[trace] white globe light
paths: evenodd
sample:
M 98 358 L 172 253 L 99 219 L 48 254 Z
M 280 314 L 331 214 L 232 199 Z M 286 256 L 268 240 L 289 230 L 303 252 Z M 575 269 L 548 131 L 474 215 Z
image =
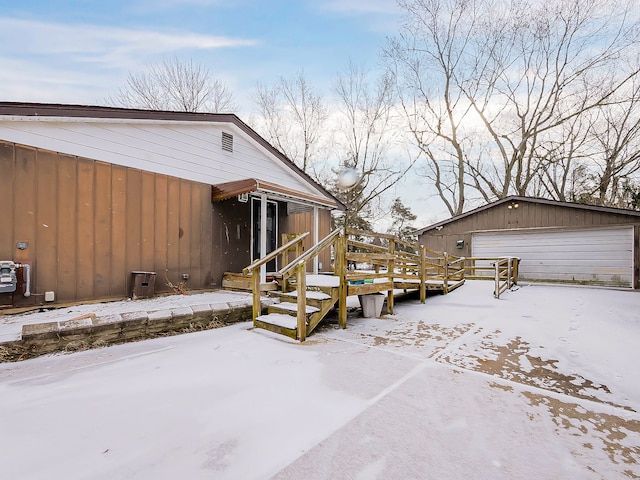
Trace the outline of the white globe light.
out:
M 352 168 L 347 168 L 339 173 L 337 181 L 337 185 L 340 190 L 348 190 L 352 188 L 357 184 L 360 179 L 360 176 L 358 171 Z

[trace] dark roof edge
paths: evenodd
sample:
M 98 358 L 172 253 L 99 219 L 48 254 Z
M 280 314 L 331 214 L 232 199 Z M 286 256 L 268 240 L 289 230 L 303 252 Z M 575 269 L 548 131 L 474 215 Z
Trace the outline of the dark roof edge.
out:
M 332 199 L 339 205 L 346 209 L 345 205 L 332 194 L 300 168 L 296 164 L 263 138 L 252 128 L 233 113 L 213 113 L 191 112 L 161 111 L 115 107 L 80 105 L 40 103 L 10 102 L 0 102 L 0 117 L 12 115 L 17 116 L 87 118 L 99 118 L 112 119 L 189 121 L 222 122 L 234 124 L 308 182 L 322 194 Z
M 322 197 L 288 189 L 272 183 L 263 181 L 253 178 L 242 179 L 242 180 L 226 182 L 212 185 L 212 201 L 216 202 L 228 199 L 244 193 L 262 192 L 266 192 L 291 198 L 295 200 L 309 202 L 332 209 L 340 209 L 342 204 L 331 203 L 327 197 Z
M 416 230 L 415 229 L 414 234 L 419 235 L 425 232 L 436 228 L 459 220 L 496 206 L 509 202 L 517 201 L 544 204 L 572 208 L 618 214 L 636 216 L 640 217 L 640 211 L 631 210 L 622 208 L 601 206 L 560 201 L 542 198 L 519 196 L 509 196 L 461 214 Z

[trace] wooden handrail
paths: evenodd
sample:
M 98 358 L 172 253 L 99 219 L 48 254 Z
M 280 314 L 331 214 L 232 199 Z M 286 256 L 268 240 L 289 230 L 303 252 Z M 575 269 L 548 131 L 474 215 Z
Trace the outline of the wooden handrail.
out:
M 506 290 L 511 288 L 513 285 L 517 284 L 518 268 L 519 258 L 515 257 L 499 257 L 493 265 L 495 269 L 494 277 L 495 283 L 494 294 L 495 298 L 499 298 L 501 293 Z
M 323 250 L 334 242 L 339 235 L 341 231 L 340 229 L 336 229 L 328 235 L 317 244 L 305 252 L 299 257 L 280 269 L 278 273 L 285 277 L 291 276 L 295 268 L 301 262 L 307 262 L 319 254 Z
M 348 239 L 348 244 L 349 246 L 353 246 L 359 248 L 367 249 L 372 251 L 383 252 L 387 252 L 388 248 L 383 246 L 370 244 L 356 240 L 350 239 Z
M 373 237 L 382 238 L 395 241 L 397 237 L 391 234 L 378 233 L 370 231 L 352 229 L 347 227 L 346 231 L 346 235 L 350 235 L 368 237 Z
M 495 263 L 505 258 L 511 258 L 513 272 L 514 284 L 517 284 L 519 265 L 519 258 L 515 257 L 466 257 L 467 262 L 465 266 L 465 272 L 468 278 L 475 279 L 493 279 L 495 276 Z M 477 265 L 477 262 L 492 262 L 482 265 Z M 479 275 L 480 272 L 485 272 L 485 275 Z
M 463 262 L 467 259 L 464 257 L 458 257 L 457 259 L 449 262 L 449 264 L 450 266 L 460 262 Z
M 243 269 L 243 273 L 246 275 L 255 269 L 267 263 L 275 258 L 279 255 L 293 246 L 301 242 L 305 238 L 309 235 L 309 232 L 305 232 L 283 245 L 268 254 L 264 257 L 256 260 L 248 266 Z

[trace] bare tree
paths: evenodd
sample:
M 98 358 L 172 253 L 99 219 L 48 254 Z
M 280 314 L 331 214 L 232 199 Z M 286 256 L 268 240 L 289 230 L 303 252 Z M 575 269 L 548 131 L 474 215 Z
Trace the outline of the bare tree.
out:
M 336 191 L 337 196 L 347 205 L 347 211 L 338 223 L 352 227 L 367 228 L 376 215 L 373 210 L 388 191 L 401 180 L 413 164 L 414 160 L 404 161 L 397 155 L 392 155 L 390 151 L 397 133 L 393 123 L 394 105 L 394 80 L 390 74 L 382 74 L 373 84 L 369 83 L 369 71 L 350 62 L 347 69 L 337 77 L 336 92 L 338 99 L 338 113 L 335 141 L 336 146 L 339 150 L 338 155 L 341 159 L 339 168 L 352 168 L 358 171 L 361 179 L 355 188 L 345 192 Z
M 542 184 L 549 196 L 563 200 L 568 199 L 585 203 L 614 206 L 624 206 L 629 204 L 628 196 L 632 185 L 640 170 L 640 79 L 636 78 L 622 89 L 612 95 L 609 101 L 595 109 L 583 113 L 563 123 L 561 138 L 550 138 L 540 143 L 537 154 L 547 165 L 540 171 Z
M 390 43 L 386 53 L 401 81 L 404 109 L 415 140 L 427 160 L 428 175 L 452 215 L 461 213 L 471 192 L 485 201 L 515 193 L 521 195 L 545 191 L 543 170 L 556 167 L 552 157 L 541 155 L 543 151 L 560 153 L 547 142 L 560 143 L 569 123 L 579 117 L 624 101 L 620 96 L 639 75 L 637 34 L 638 26 L 637 6 L 632 2 L 609 0 L 549 0 L 545 2 L 521 0 L 399 0 L 406 14 L 400 36 Z M 632 68 L 619 68 L 627 59 Z
M 213 78 L 208 68 L 196 63 L 191 60 L 184 62 L 176 58 L 172 58 L 151 66 L 148 72 L 138 73 L 129 73 L 126 86 L 122 88 L 114 95 L 107 99 L 107 104 L 132 108 L 143 108 L 147 109 L 192 112 L 231 112 L 237 109 L 232 93 L 224 83 L 218 79 Z
M 624 206 L 624 188 L 628 182 L 640 169 L 640 82 L 636 81 L 631 87 L 631 92 L 624 92 L 623 98 L 618 101 L 613 102 L 599 110 L 600 118 L 594 125 L 593 134 L 594 142 L 600 153 L 593 159 L 595 164 L 594 173 L 594 202 L 601 205 Z
M 421 169 L 424 175 L 432 181 L 440 197 L 452 215 L 463 211 L 465 204 L 465 150 L 470 149 L 465 144 L 469 141 L 464 132 L 464 126 L 468 121 L 470 106 L 466 101 L 463 90 L 457 85 L 456 69 L 463 64 L 463 58 L 472 33 L 466 22 L 475 20 L 462 5 L 456 10 L 452 9 L 445 11 L 437 1 L 431 2 L 398 2 L 406 12 L 405 22 L 398 39 L 392 41 L 387 53 L 398 81 L 401 103 L 408 122 L 408 126 L 416 144 L 426 160 L 426 165 Z M 448 25 L 442 24 L 446 20 Z
M 536 151 L 540 166 L 537 172 L 538 177 L 533 182 L 538 188 L 533 192 L 535 196 L 551 198 L 562 201 L 585 201 L 579 192 L 583 192 L 588 182 L 589 168 L 589 157 L 593 151 L 590 132 L 593 124 L 593 115 L 579 115 L 565 122 L 555 131 L 540 138 Z
M 328 116 L 328 110 L 322 97 L 314 91 L 313 87 L 306 78 L 304 72 L 300 71 L 296 76 L 290 79 L 280 77 L 275 85 L 271 88 L 259 84 L 254 95 L 254 102 L 258 109 L 259 118 L 256 127 L 270 142 L 290 159 L 294 161 L 302 170 L 317 178 L 319 174 L 315 161 L 324 132 L 323 128 Z

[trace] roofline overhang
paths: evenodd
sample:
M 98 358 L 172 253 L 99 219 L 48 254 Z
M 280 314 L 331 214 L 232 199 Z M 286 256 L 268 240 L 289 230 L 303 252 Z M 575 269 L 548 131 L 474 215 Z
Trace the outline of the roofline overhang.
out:
M 117 107 L 59 104 L 14 102 L 0 102 L 0 118 L 4 118 L 47 119 L 51 122 L 57 118 L 66 120 L 73 119 L 93 119 L 113 121 L 139 121 L 183 122 L 224 123 L 233 125 L 246 134 L 254 141 L 264 148 L 318 192 L 318 196 L 303 194 L 315 199 L 322 198 L 322 202 L 314 202 L 342 210 L 346 210 L 346 206 L 287 157 L 267 141 L 236 115 L 232 113 L 211 113 L 167 111 L 123 108 Z
M 332 202 L 329 198 L 311 195 L 306 193 L 293 190 L 271 183 L 252 178 L 212 185 L 212 202 L 216 202 L 226 200 L 244 194 L 263 194 L 302 204 L 318 206 L 325 208 L 332 209 L 344 210 L 345 208 L 343 204 L 339 202 Z

